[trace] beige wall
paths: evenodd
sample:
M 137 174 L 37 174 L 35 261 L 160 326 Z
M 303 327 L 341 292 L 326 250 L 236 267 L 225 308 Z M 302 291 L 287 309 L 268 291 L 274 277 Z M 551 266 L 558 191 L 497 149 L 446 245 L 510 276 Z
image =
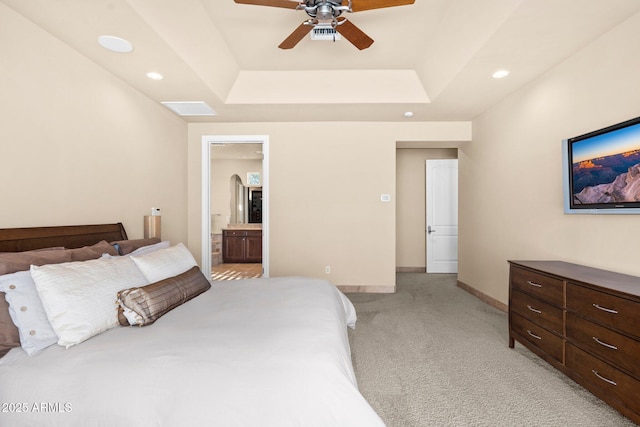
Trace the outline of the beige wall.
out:
M 270 217 L 270 276 L 299 275 L 327 278 L 339 286 L 372 286 L 384 291 L 395 287 L 395 261 L 396 141 L 462 141 L 470 139 L 471 123 L 368 123 L 337 122 L 333 123 L 279 123 L 189 124 L 189 245 L 192 250 L 201 247 L 201 148 L 203 135 L 269 135 Z M 391 203 L 380 202 L 380 194 L 391 194 Z M 331 274 L 325 274 L 326 265 L 331 265 Z
M 175 241 L 186 241 L 186 175 L 186 123 L 166 109 L 145 97 L 0 3 L 0 135 L 0 201 L 0 227 L 60 225 L 123 222 L 131 238 L 140 238 L 143 234 L 143 216 L 150 214 L 150 207 L 161 207 L 163 237 Z
M 395 284 L 397 198 L 401 197 L 396 183 L 396 142 L 401 141 L 469 141 L 472 126 L 469 122 L 449 123 L 244 123 L 187 124 L 0 3 L 0 117 L 0 167 L 1 191 L 0 227 L 76 224 L 123 221 L 132 239 L 142 237 L 142 218 L 152 206 L 163 208 L 163 238 L 187 242 L 197 258 L 201 258 L 201 135 L 269 135 L 271 152 L 271 228 L 270 233 L 271 275 L 323 276 L 342 286 L 370 285 L 388 289 Z M 560 140 L 640 115 L 640 56 L 640 15 L 636 15 L 568 60 L 473 121 L 474 141 L 460 148 L 460 280 L 505 303 L 507 299 L 507 259 L 562 259 L 640 276 L 637 260 L 638 216 L 563 215 L 562 206 Z M 391 194 L 391 203 L 380 203 L 381 193 Z M 416 263 L 400 254 L 398 263 Z M 333 266 L 331 275 L 324 274 L 325 264 Z
M 400 269 L 426 269 L 426 245 L 425 241 L 426 207 L 426 160 L 435 159 L 457 159 L 457 148 L 398 148 L 396 152 L 396 190 L 397 194 L 396 213 L 396 266 Z
M 395 149 L 397 141 L 461 141 L 471 139 L 470 122 L 396 123 L 309 123 L 187 124 L 168 110 L 147 98 L 0 3 L 0 81 L 1 89 L 0 164 L 1 194 L 0 227 L 123 222 L 131 238 L 142 238 L 143 218 L 153 206 L 162 208 L 163 238 L 186 242 L 197 258 L 201 259 L 201 135 L 269 135 L 271 152 L 271 222 L 270 237 L 271 275 L 305 275 L 329 278 L 338 285 L 352 286 L 365 285 L 389 291 L 395 284 Z M 380 203 L 381 193 L 391 194 L 391 203 Z M 326 276 L 324 266 L 331 265 L 332 273 Z
M 508 259 L 558 259 L 640 276 L 637 245 L 640 240 L 640 217 L 636 215 L 563 215 L 561 163 L 561 140 L 617 123 L 640 115 L 640 55 L 640 15 L 636 15 L 548 73 L 477 118 L 473 123 L 473 142 L 465 145 L 459 150 L 460 190 L 459 197 L 460 217 L 459 280 L 503 302 L 508 300 Z

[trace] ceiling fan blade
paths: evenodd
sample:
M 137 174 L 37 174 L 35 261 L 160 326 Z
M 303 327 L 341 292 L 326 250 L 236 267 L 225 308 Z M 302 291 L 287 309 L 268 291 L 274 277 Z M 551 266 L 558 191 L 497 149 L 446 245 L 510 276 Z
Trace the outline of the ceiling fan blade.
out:
M 296 9 L 300 3 L 296 1 L 284 0 L 233 0 L 237 3 L 242 4 L 256 5 L 276 7 L 285 8 Z
M 278 47 L 282 49 L 290 49 L 294 47 L 311 31 L 311 27 L 303 23 L 295 29 Z
M 352 8 L 353 12 L 375 9 L 414 4 L 415 0 L 352 0 Z M 342 2 L 345 3 L 345 1 Z
M 365 49 L 369 47 L 373 44 L 374 40 L 372 39 L 355 25 L 345 18 L 339 19 L 342 23 L 336 27 L 337 31 L 350 42 L 360 50 Z

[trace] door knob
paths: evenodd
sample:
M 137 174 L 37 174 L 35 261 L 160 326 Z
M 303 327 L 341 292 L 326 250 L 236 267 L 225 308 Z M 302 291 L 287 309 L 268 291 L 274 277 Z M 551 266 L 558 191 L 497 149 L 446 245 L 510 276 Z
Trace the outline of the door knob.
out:
M 436 232 L 436 230 L 433 230 L 430 225 L 427 228 L 427 233 L 430 234 L 434 232 Z

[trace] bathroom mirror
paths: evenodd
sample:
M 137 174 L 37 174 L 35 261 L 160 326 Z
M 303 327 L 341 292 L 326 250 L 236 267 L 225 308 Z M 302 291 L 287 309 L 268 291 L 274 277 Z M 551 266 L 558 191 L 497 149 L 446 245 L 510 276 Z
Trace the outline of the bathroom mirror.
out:
M 244 186 L 242 181 L 238 175 L 235 174 L 230 177 L 230 210 L 231 214 L 229 223 L 238 224 L 252 223 L 257 224 L 262 223 L 262 187 L 248 187 Z

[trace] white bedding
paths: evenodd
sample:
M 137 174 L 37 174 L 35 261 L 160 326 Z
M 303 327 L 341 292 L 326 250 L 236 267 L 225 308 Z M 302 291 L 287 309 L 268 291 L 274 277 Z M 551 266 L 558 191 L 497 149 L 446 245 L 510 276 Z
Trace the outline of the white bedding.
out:
M 0 426 L 119 426 L 181 426 L 332 427 L 385 426 L 358 391 L 351 362 L 346 326 L 355 324 L 355 310 L 347 298 L 328 282 L 316 279 L 296 278 L 271 278 L 215 283 L 212 289 L 168 313 L 150 326 L 112 329 L 67 350 L 55 344 L 33 358 L 18 348 L 10 351 L 0 362 Z

